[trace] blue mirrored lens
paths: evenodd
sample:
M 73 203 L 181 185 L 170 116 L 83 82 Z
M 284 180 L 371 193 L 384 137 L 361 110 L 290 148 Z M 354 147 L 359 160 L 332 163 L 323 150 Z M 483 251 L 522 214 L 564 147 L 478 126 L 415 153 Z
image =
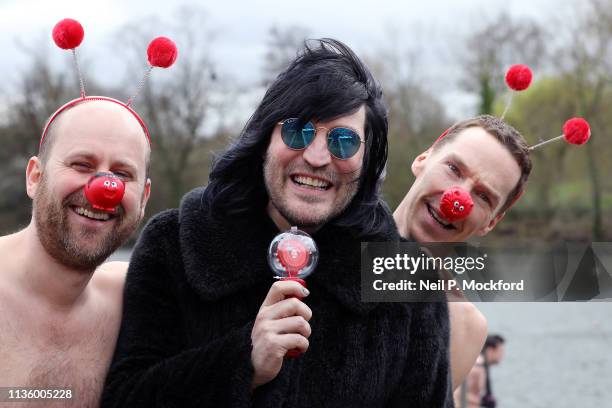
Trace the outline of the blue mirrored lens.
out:
M 288 119 L 283 122 L 281 129 L 281 136 L 285 144 L 292 149 L 303 149 L 311 143 L 315 135 L 315 130 L 314 125 L 310 122 L 306 123 L 302 129 L 298 128 L 298 119 Z
M 340 159 L 348 159 L 357 153 L 360 147 L 361 142 L 358 134 L 353 130 L 346 128 L 334 128 L 328 135 L 328 147 L 331 154 Z

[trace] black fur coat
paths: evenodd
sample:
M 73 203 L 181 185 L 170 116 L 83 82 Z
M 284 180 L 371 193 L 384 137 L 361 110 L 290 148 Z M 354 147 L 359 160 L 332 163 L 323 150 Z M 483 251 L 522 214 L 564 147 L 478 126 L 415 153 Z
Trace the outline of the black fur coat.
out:
M 123 317 L 118 343 L 103 394 L 103 407 L 214 407 L 237 406 L 272 407 L 452 407 L 450 386 L 448 309 L 446 303 L 361 303 L 360 297 L 359 241 L 338 227 L 326 226 L 313 235 L 321 253 L 317 269 L 307 280 L 310 295 L 305 300 L 313 312 L 309 350 L 298 358 L 286 359 L 276 379 L 252 392 L 251 333 L 254 319 L 274 279 L 267 262 L 267 247 L 278 230 L 264 211 L 257 217 L 220 221 L 213 219 L 203 207 L 201 187 L 185 196 L 179 210 L 167 210 L 154 217 L 145 228 L 134 251 L 126 282 Z M 390 229 L 387 236 L 376 237 L 381 241 L 399 239 L 396 229 Z

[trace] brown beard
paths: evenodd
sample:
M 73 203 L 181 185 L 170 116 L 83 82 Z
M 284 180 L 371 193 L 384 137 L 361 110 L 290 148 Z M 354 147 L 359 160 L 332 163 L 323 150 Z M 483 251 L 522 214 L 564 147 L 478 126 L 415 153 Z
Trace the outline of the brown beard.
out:
M 104 234 L 94 229 L 87 229 L 80 226 L 72 226 L 68 219 L 68 211 L 72 211 L 71 206 L 81 206 L 87 208 L 91 208 L 85 197 L 82 189 L 73 193 L 60 202 L 54 200 L 49 191 L 45 174 L 43 173 L 39 187 L 36 192 L 33 202 L 33 208 L 35 223 L 39 239 L 47 253 L 60 263 L 72 269 L 88 273 L 104 262 L 136 229 L 140 221 L 139 213 L 128 217 L 120 206 L 116 217 L 106 222 L 114 222 L 113 228 Z M 89 249 L 79 243 L 96 239 L 98 243 L 93 249 Z

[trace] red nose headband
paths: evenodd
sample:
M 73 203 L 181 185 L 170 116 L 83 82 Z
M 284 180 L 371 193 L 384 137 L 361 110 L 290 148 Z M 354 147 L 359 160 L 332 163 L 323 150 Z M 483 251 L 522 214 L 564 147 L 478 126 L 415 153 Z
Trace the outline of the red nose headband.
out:
M 113 174 L 109 173 L 99 173 L 90 178 L 84 189 L 85 196 L 94 209 L 109 212 L 114 212 L 124 196 L 125 186 L 122 180 Z
M 42 146 L 44 140 L 52 123 L 54 122 L 59 115 L 67 109 L 82 103 L 89 101 L 107 101 L 123 107 L 131 113 L 141 126 L 144 132 L 150 147 L 151 143 L 151 140 L 149 131 L 143 119 L 138 114 L 138 113 L 125 103 L 109 97 L 103 96 L 84 96 L 86 97 L 81 97 L 68 102 L 55 111 L 47 122 L 43 131 L 39 145 L 39 147 Z
M 581 145 L 587 142 L 591 135 L 590 127 L 587 121 L 579 116 L 566 121 L 563 127 L 563 134 L 551 139 L 545 140 L 533 145 L 528 148 L 530 152 L 540 147 L 552 142 L 563 139 L 569 144 L 576 145 Z M 526 90 L 530 85 L 533 78 L 533 74 L 530 68 L 523 64 L 517 64 L 511 66 L 506 73 L 505 80 L 506 84 L 510 90 L 504 110 L 500 118 L 503 120 L 510 107 L 514 93 Z M 454 201 L 444 203 L 444 195 L 439 205 L 448 220 L 452 222 L 451 217 L 456 217 L 453 212 L 454 205 Z M 435 141 L 430 149 L 448 135 L 454 129 L 452 127 L 445 130 Z M 522 195 L 522 189 L 507 206 L 505 211 L 515 204 Z M 473 205 L 471 198 L 467 195 L 470 205 Z M 444 213 L 445 205 L 449 209 Z M 453 208 L 447 206 L 453 204 Z M 464 209 L 468 207 L 464 205 Z M 467 213 L 471 210 L 471 206 Z
M 52 36 L 53 40 L 58 47 L 62 49 L 71 51 L 75 68 L 80 86 L 80 98 L 75 99 L 67 103 L 58 109 L 49 119 L 43 131 L 40 142 L 41 147 L 50 126 L 57 117 L 67 109 L 82 102 L 89 101 L 106 101 L 114 103 L 124 107 L 135 117 L 142 127 L 149 143 L 151 142 L 150 135 L 146 125 L 139 115 L 131 107 L 133 101 L 143 88 L 154 67 L 167 68 L 171 66 L 176 60 L 178 55 L 178 51 L 174 42 L 166 37 L 157 37 L 150 43 L 147 49 L 147 57 L 149 66 L 136 91 L 128 100 L 126 103 L 104 96 L 87 96 L 76 53 L 76 48 L 82 43 L 84 36 L 84 30 L 82 26 L 78 21 L 71 19 L 63 19 L 55 25 L 52 31 Z
M 473 209 L 473 202 L 469 193 L 460 187 L 453 187 L 444 192 L 440 200 L 440 210 L 445 219 L 452 223 L 467 218 Z

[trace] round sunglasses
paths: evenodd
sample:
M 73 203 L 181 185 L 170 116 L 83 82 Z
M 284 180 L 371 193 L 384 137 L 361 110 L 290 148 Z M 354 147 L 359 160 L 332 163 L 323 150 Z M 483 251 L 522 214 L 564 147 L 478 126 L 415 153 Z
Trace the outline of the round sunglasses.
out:
M 361 143 L 366 143 L 360 139 L 359 134 L 352 129 L 344 127 L 337 127 L 330 129 L 319 127 L 327 130 L 327 146 L 330 153 L 335 157 L 342 160 L 348 159 L 355 155 L 359 150 Z M 300 150 L 304 149 L 310 145 L 316 136 L 317 129 L 310 120 L 300 128 L 298 125 L 298 118 L 290 118 L 278 123 L 281 127 L 281 136 L 284 143 L 291 149 L 296 150 Z

